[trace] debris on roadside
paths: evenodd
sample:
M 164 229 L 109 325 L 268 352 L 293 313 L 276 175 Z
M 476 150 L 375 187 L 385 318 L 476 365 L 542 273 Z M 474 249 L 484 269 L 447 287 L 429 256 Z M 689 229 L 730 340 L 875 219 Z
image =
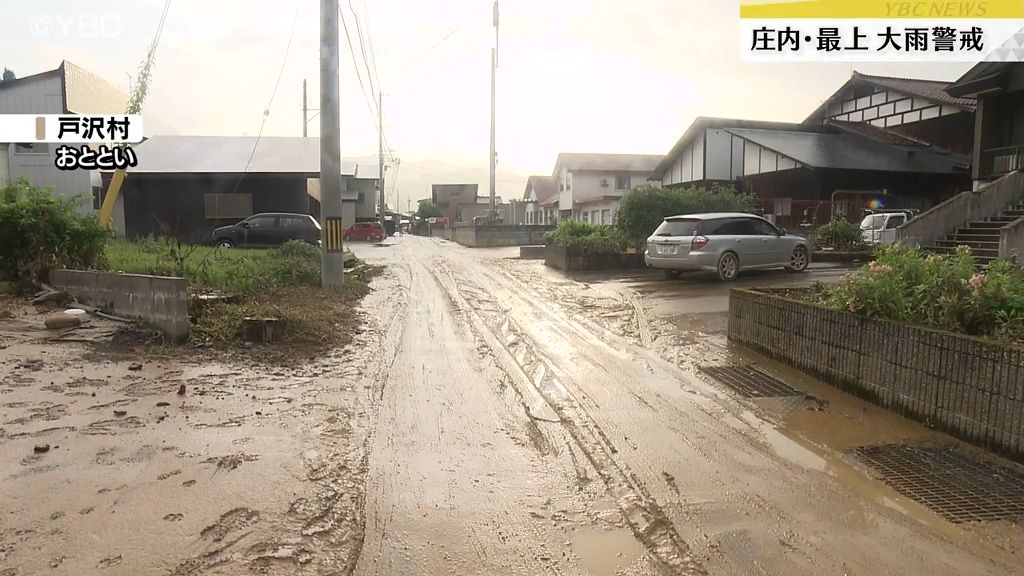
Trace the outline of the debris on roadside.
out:
M 40 445 L 35 445 L 34 448 L 34 453 L 45 453 L 49 451 L 50 449 L 50 445 L 48 444 L 42 444 Z
M 177 392 L 178 395 L 185 395 L 186 393 L 186 388 L 185 384 L 181 384 L 178 389 Z
M 114 416 L 118 417 L 122 417 L 127 415 L 127 411 L 123 410 L 114 410 Z
M 44 322 L 44 326 L 49 329 L 58 329 L 73 328 L 82 325 L 82 320 L 78 315 L 70 314 L 66 312 L 58 312 L 45 318 Z
M 141 370 L 143 366 L 142 365 L 141 363 L 132 363 L 128 368 L 129 371 L 137 371 Z
M 258 343 L 271 343 L 283 339 L 287 330 L 287 320 L 282 318 L 261 318 L 247 317 L 242 320 L 242 335 L 244 341 Z
M 50 303 L 55 303 L 59 305 L 70 303 L 73 299 L 69 294 L 61 290 L 52 287 L 44 283 L 41 289 L 30 302 L 34 305 L 38 305 Z

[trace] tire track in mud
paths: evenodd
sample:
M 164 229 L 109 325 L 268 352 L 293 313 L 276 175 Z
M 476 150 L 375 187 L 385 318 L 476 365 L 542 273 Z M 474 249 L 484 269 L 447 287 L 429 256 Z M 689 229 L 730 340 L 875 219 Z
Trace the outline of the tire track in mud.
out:
M 579 450 L 601 477 L 607 492 L 615 501 L 634 535 L 666 574 L 693 576 L 706 574 L 657 502 L 625 463 L 615 457 L 617 450 L 574 394 L 558 382 L 556 367 L 545 359 L 510 318 L 492 306 L 478 306 L 464 292 L 483 296 L 486 291 L 469 281 L 452 273 L 445 259 L 435 259 L 434 264 L 443 271 L 443 276 L 437 272 L 431 271 L 455 306 L 467 311 L 467 317 L 495 354 L 501 366 L 509 371 L 513 383 L 524 400 L 538 395 L 573 440 Z M 526 375 L 527 368 L 534 374 L 533 378 Z

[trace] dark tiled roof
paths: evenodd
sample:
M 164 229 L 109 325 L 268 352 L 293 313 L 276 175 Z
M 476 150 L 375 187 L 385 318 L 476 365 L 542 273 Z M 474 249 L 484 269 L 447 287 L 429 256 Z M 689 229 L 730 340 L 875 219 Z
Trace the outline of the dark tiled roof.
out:
M 636 172 L 651 173 L 663 158 L 659 155 L 586 153 L 559 153 L 556 163 L 556 174 L 560 166 L 570 170 Z
M 850 122 L 831 120 L 829 124 L 843 130 L 850 131 L 872 139 L 885 144 L 889 144 L 909 146 L 928 146 L 930 145 L 926 142 L 906 136 L 866 122 Z
M 951 105 L 967 110 L 973 111 L 976 106 L 976 100 L 971 97 L 954 97 L 946 92 L 946 88 L 950 86 L 953 82 L 865 75 L 854 71 L 853 78 L 872 84 L 899 92 L 916 96 L 941 104 Z
M 751 128 L 805 130 L 813 130 L 814 128 L 791 123 L 709 117 L 697 117 L 672 148 L 663 158 L 653 171 L 650 178 L 656 180 L 661 180 L 677 158 L 696 136 L 706 129 L 713 128 Z
M 970 165 L 969 157 L 935 148 L 886 144 L 852 131 L 818 132 L 746 129 L 726 129 L 731 133 L 748 141 L 792 159 L 809 168 L 917 173 L 963 173 Z
M 954 96 L 966 97 L 975 95 L 979 92 L 993 88 L 1003 88 L 1007 74 L 1015 67 L 1021 67 L 1022 63 L 996 62 L 980 62 L 967 71 L 964 75 L 947 87 L 946 92 Z
M 536 192 L 537 200 L 541 203 L 556 192 L 555 180 L 553 176 L 535 175 L 530 175 L 528 179 L 523 199 L 528 199 L 531 188 Z

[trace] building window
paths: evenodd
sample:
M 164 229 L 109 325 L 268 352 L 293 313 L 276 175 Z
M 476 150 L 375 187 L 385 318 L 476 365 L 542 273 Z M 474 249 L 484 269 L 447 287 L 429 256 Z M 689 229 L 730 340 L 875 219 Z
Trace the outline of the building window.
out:
M 777 216 L 790 216 L 792 209 L 792 198 L 778 198 L 773 201 L 773 214 Z
M 601 224 L 606 225 L 612 225 L 611 216 L 611 209 L 605 209 L 601 211 Z
M 452 198 L 457 198 L 462 196 L 461 191 L 462 193 L 462 191 L 458 189 L 454 189 L 450 191 L 449 196 Z
M 630 175 L 618 175 L 615 179 L 615 190 L 628 190 L 630 182 Z
M 48 143 L 16 143 L 14 153 L 17 154 L 41 154 L 39 155 L 49 154 L 49 147 Z
M 567 171 L 566 176 L 566 189 L 567 191 L 571 191 L 572 187 L 572 173 Z
M 205 194 L 205 214 L 206 219 L 241 219 L 252 215 L 252 194 Z

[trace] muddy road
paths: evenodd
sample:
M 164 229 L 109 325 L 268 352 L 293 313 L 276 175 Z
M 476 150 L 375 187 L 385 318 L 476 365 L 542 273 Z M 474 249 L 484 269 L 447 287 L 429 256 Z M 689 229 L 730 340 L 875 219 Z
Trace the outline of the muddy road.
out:
M 735 359 L 725 340 L 722 290 L 697 278 L 667 285 L 642 278 L 599 282 L 585 276 L 569 280 L 535 262 L 507 259 L 508 251 L 471 250 L 435 239 L 405 237 L 390 246 L 363 249 L 361 257 L 388 263 L 408 295 L 408 308 L 389 337 L 394 355 L 384 384 L 369 459 L 365 541 L 355 574 L 728 574 L 1020 574 L 1019 527 L 1002 525 L 993 532 L 955 527 L 878 484 L 839 451 L 856 442 L 933 436 L 928 430 L 822 387 L 815 392 L 831 404 L 826 412 L 816 402 L 743 403 L 699 375 L 696 367 Z M 845 271 L 819 270 L 812 279 L 835 282 Z M 792 279 L 769 274 L 745 282 L 793 283 Z M 693 311 L 672 304 L 690 300 Z
M 534 261 L 511 260 L 512 250 L 472 250 L 435 239 L 406 236 L 378 245 L 353 244 L 357 256 L 388 267 L 362 304 L 366 326 L 351 345 L 319 360 L 276 369 L 182 353 L 155 358 L 98 352 L 87 346 L 2 340 L 0 359 L 0 576 L 35 574 L 246 574 L 419 575 L 618 575 L 1021 574 L 1022 529 L 1011 524 L 955 525 L 887 488 L 843 452 L 862 443 L 947 438 L 761 359 L 730 348 L 724 336 L 727 301 L 722 287 L 698 277 L 667 283 L 648 274 L 564 276 Z M 753 362 L 816 398 L 744 400 L 699 372 L 700 365 Z M 800 277 L 770 273 L 740 280 L 752 284 L 836 281 L 845 271 L 825 268 Z

